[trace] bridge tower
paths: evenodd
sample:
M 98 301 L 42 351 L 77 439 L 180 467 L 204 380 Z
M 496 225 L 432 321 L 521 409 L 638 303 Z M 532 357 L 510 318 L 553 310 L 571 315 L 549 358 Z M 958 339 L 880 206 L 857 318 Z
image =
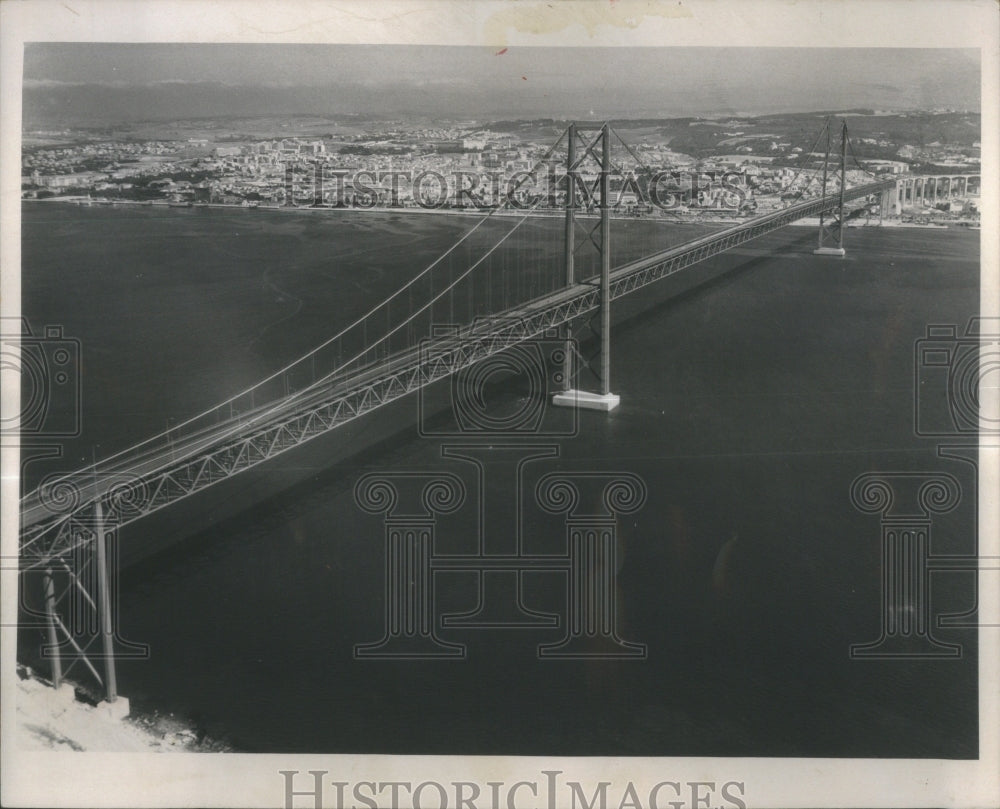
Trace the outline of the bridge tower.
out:
M 580 166 L 589 160 L 599 166 L 598 201 L 600 216 L 598 224 L 588 230 L 587 241 L 594 245 L 600 255 L 600 356 L 599 376 L 601 384 L 600 393 L 571 388 L 571 372 L 569 352 L 563 374 L 565 389 L 553 396 L 553 404 L 608 412 L 618 406 L 621 397 L 610 392 L 610 271 L 611 261 L 610 214 L 611 202 L 609 190 L 611 170 L 611 128 L 608 122 L 599 127 L 571 123 L 568 129 L 566 209 L 565 222 L 565 267 L 567 288 L 576 284 L 574 263 L 576 248 L 576 193 Z M 583 146 L 582 153 L 578 154 L 577 146 Z
M 839 204 L 836 217 L 828 228 L 825 219 L 825 213 L 821 211 L 819 221 L 818 245 L 813 254 L 844 257 L 846 253 L 843 244 L 845 221 L 844 209 L 846 185 L 846 167 L 848 136 L 847 124 L 844 120 L 842 127 L 839 171 L 834 173 L 833 178 L 839 173 Z M 832 139 L 832 130 L 831 121 L 827 121 L 827 147 L 823 165 L 822 188 L 822 196 L 825 201 L 827 192 L 828 176 Z M 836 245 L 832 245 L 835 239 Z

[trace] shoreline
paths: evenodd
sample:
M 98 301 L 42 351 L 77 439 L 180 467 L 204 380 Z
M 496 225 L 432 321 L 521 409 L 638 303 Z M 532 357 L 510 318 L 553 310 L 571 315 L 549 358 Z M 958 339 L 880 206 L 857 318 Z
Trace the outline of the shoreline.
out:
M 564 209 L 535 210 L 527 209 L 499 209 L 493 208 L 471 209 L 375 206 L 371 207 L 353 206 L 323 206 L 247 205 L 227 203 L 172 203 L 162 200 L 143 202 L 131 200 L 100 200 L 75 197 L 50 197 L 42 199 L 22 198 L 21 202 L 38 203 L 58 203 L 78 205 L 84 207 L 107 207 L 111 208 L 132 207 L 146 208 L 205 209 L 237 210 L 251 212 L 347 214 L 351 213 L 408 215 L 408 214 L 458 216 L 482 218 L 491 214 L 511 218 L 521 217 L 562 218 L 566 215 Z M 612 212 L 611 219 L 618 220 L 654 221 L 666 224 L 733 224 L 744 220 L 730 217 L 717 219 L 694 219 L 630 215 Z M 600 219 L 600 213 L 577 210 L 576 219 Z
M 91 704 L 85 688 L 65 680 L 58 690 L 54 688 L 52 682 L 28 666 L 18 663 L 16 673 L 16 706 L 15 735 L 17 747 L 22 751 L 93 752 L 235 752 L 228 744 L 210 738 L 192 723 L 182 718 L 134 709 L 124 718 L 114 718 L 107 703 Z
M 134 208 L 159 208 L 237 210 L 251 212 L 348 214 L 353 213 L 392 215 L 434 215 L 482 218 L 492 215 L 508 218 L 526 217 L 535 218 L 562 218 L 566 214 L 563 209 L 542 211 L 532 210 L 467 209 L 375 206 L 371 207 L 345 206 L 341 207 L 325 206 L 246 205 L 227 203 L 173 203 L 163 200 L 153 200 L 145 202 L 130 200 L 99 200 L 75 197 L 51 197 L 42 199 L 22 198 L 21 202 L 38 203 L 61 203 L 87 207 Z M 611 219 L 618 221 L 650 221 L 666 225 L 714 225 L 725 226 L 748 223 L 755 217 L 715 216 L 710 213 L 693 215 L 651 216 L 612 213 Z M 889 219 L 876 222 L 850 223 L 847 227 L 868 227 L 946 229 L 957 227 L 979 229 L 980 225 L 966 222 L 930 223 L 903 222 Z M 814 216 L 788 223 L 792 227 L 818 227 L 818 221 Z M 576 212 L 576 219 L 599 219 L 599 213 Z

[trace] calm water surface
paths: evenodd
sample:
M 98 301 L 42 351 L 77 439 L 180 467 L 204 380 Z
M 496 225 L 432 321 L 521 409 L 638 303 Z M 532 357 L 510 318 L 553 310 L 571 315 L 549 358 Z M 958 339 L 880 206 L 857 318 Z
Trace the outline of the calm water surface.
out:
M 535 647 L 561 638 L 559 629 L 442 629 L 442 637 L 469 647 L 465 661 L 355 661 L 352 649 L 382 636 L 384 544 L 382 520 L 358 509 L 351 492 L 367 471 L 449 469 L 479 497 L 473 466 L 441 456 L 446 439 L 418 435 L 415 403 L 395 436 L 217 523 L 197 530 L 189 542 L 123 572 L 120 611 L 123 636 L 151 644 L 151 659 L 120 664 L 120 691 L 140 707 L 181 714 L 246 751 L 522 754 L 976 757 L 978 732 L 975 635 L 967 630 L 937 629 L 939 639 L 964 645 L 961 660 L 850 661 L 847 647 L 879 635 L 880 521 L 851 507 L 849 484 L 864 471 L 949 471 L 964 486 L 961 506 L 933 523 L 934 552 L 971 552 L 975 477 L 970 465 L 938 459 L 932 441 L 913 436 L 913 347 L 930 323 L 963 323 L 978 310 L 978 232 L 853 228 L 844 262 L 814 257 L 812 228 L 786 228 L 716 261 L 732 271 L 706 286 L 670 299 L 650 291 L 618 307 L 613 346 L 613 387 L 623 402 L 612 414 L 582 413 L 578 435 L 555 441 L 560 456 L 526 465 L 528 484 L 551 470 L 628 471 L 644 479 L 650 493 L 643 509 L 619 520 L 619 625 L 621 637 L 648 645 L 645 661 L 538 661 Z M 465 230 L 471 221 L 458 217 L 91 208 L 36 204 L 23 208 L 23 310 L 35 327 L 56 323 L 83 344 L 82 436 L 64 447 L 68 466 L 110 453 L 222 399 L 320 342 L 401 284 Z M 531 223 L 503 260 L 541 266 L 559 259 L 560 222 Z M 527 553 L 559 553 L 564 546 L 563 522 L 538 511 L 528 486 L 521 502 Z M 619 238 L 619 259 L 690 238 L 700 230 L 633 222 Z M 560 612 L 566 583 L 557 573 L 525 576 L 525 600 L 534 610 Z M 934 613 L 962 611 L 972 606 L 971 580 L 951 573 L 934 577 Z M 474 581 L 466 574 L 439 575 L 440 610 L 457 613 L 475 607 Z M 466 511 L 438 523 L 440 547 L 474 551 L 474 525 Z M 500 392 L 497 407 L 515 406 L 523 391 Z M 29 483 L 52 469 L 41 462 L 26 469 Z M 139 523 L 123 532 L 122 542 L 142 540 Z M 541 291 L 546 279 L 526 273 L 522 282 Z

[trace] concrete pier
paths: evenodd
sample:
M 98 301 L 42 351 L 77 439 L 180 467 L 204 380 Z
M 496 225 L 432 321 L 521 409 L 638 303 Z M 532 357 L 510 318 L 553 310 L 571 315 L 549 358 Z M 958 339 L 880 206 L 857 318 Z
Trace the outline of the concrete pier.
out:
M 553 405 L 595 410 L 608 412 L 616 408 L 620 402 L 620 396 L 612 393 L 602 394 L 577 390 L 567 390 L 553 395 L 552 401 Z
M 842 258 L 846 255 L 846 250 L 841 247 L 821 247 L 813 250 L 813 254 L 818 255 L 834 256 Z

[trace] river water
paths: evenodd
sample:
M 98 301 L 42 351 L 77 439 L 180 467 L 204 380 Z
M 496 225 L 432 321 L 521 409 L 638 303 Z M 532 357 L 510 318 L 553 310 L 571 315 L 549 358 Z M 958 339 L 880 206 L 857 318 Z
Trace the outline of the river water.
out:
M 570 435 L 532 435 L 504 456 L 505 436 L 473 451 L 454 449 L 477 436 L 419 433 L 417 399 L 394 410 L 395 429 L 346 463 L 311 467 L 298 483 L 195 531 L 188 541 L 122 572 L 119 614 L 122 637 L 150 644 L 150 659 L 120 663 L 119 688 L 138 708 L 176 713 L 243 751 L 576 755 L 731 755 L 968 758 L 977 756 L 977 656 L 974 630 L 934 629 L 937 639 L 962 646 L 960 659 L 851 660 L 849 646 L 877 639 L 880 625 L 880 524 L 850 503 L 851 482 L 865 472 L 949 472 L 963 486 L 960 506 L 932 523 L 932 553 L 962 554 L 974 551 L 975 477 L 972 465 L 937 457 L 935 440 L 914 435 L 914 348 L 929 324 L 963 324 L 978 311 L 979 237 L 977 231 L 852 228 L 845 261 L 813 256 L 814 230 L 793 227 L 753 242 L 710 264 L 728 272 L 684 294 L 638 293 L 618 307 L 613 334 L 612 388 L 623 400 L 611 414 L 584 412 Z M 25 467 L 29 484 L 56 467 L 75 468 L 145 437 L 229 395 L 310 348 L 400 285 L 470 226 L 467 217 L 389 214 L 87 208 L 38 203 L 23 208 L 23 311 L 35 330 L 55 323 L 81 344 L 82 434 L 64 444 L 64 459 Z M 644 659 L 540 660 L 536 650 L 563 637 L 561 627 L 438 627 L 441 640 L 466 646 L 465 659 L 358 660 L 353 650 L 384 635 L 385 530 L 382 518 L 359 509 L 352 490 L 364 473 L 450 471 L 466 484 L 467 505 L 437 521 L 436 552 L 475 553 L 478 531 L 507 548 L 520 519 L 525 554 L 565 553 L 565 517 L 543 512 L 533 498 L 536 481 L 549 472 L 629 473 L 645 483 L 643 507 L 617 519 L 617 629 L 621 639 L 646 646 Z M 631 221 L 617 225 L 619 260 L 690 238 L 703 229 Z M 559 260 L 561 222 L 531 222 L 503 259 L 529 267 Z M 565 613 L 566 576 L 551 570 L 523 575 L 523 603 L 539 613 Z M 437 572 L 435 617 L 476 608 L 476 573 Z M 976 598 L 968 573 L 934 574 L 931 601 L 934 615 L 968 610 Z M 514 454 L 543 445 L 553 453 L 524 463 L 521 486 L 513 485 Z M 526 393 L 515 386 L 494 393 L 495 407 L 518 409 Z M 486 456 L 486 482 L 462 454 Z M 547 281 L 525 274 L 525 292 L 539 292 Z M 141 530 L 126 527 L 121 541 L 139 541 Z M 488 524 L 477 529 L 475 505 L 482 504 Z M 934 385 L 916 395 L 948 396 Z

